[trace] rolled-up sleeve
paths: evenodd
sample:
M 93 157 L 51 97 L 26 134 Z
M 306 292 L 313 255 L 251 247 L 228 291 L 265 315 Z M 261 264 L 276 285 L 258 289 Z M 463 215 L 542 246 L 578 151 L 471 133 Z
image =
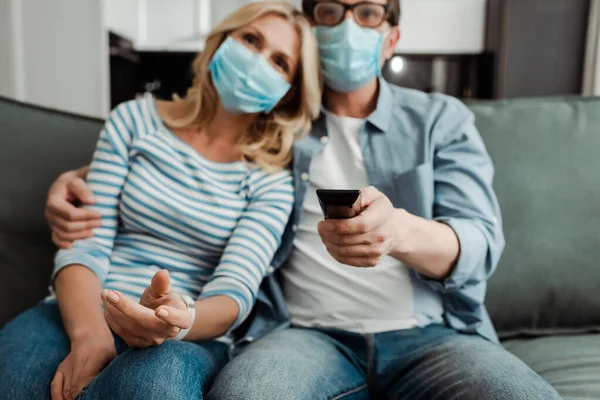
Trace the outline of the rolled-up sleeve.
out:
M 452 99 L 448 99 L 432 129 L 431 139 L 435 141 L 434 160 L 434 178 L 435 192 L 433 212 L 434 219 L 447 224 L 456 232 L 460 245 L 460 252 L 453 271 L 445 280 L 439 282 L 420 275 L 421 279 L 436 290 L 446 293 L 455 292 L 478 285 L 488 279 L 494 271 L 502 253 L 505 243 L 502 228 L 501 215 L 497 199 L 492 186 L 494 173 L 492 161 L 475 126 L 473 114 L 461 103 Z M 482 304 L 483 300 L 483 293 L 480 299 L 471 299 Z

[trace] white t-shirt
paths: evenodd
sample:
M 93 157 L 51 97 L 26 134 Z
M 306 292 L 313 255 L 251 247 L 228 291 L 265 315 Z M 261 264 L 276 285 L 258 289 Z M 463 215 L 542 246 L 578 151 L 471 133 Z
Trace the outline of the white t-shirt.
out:
M 358 333 L 372 333 L 411 328 L 417 326 L 413 311 L 413 297 L 411 281 L 407 267 L 392 257 L 384 257 L 378 266 L 371 268 L 359 268 L 340 264 L 328 253 L 317 232 L 317 223 L 323 219 L 315 189 L 356 189 L 368 186 L 368 180 L 358 139 L 359 131 L 365 120 L 338 116 L 325 112 L 329 140 L 322 151 L 313 158 L 309 171 L 310 180 L 303 206 L 303 212 L 288 265 L 281 269 L 284 293 L 293 324 L 304 327 L 335 328 Z

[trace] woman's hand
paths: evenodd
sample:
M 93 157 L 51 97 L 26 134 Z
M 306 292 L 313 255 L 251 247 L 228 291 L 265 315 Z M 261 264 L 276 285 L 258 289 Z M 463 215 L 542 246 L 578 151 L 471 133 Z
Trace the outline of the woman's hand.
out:
M 94 204 L 95 198 L 84 180 L 87 174 L 89 167 L 84 167 L 77 170 L 66 172 L 57 179 L 49 189 L 45 212 L 45 216 L 52 231 L 52 240 L 58 247 L 67 249 L 71 247 L 73 241 L 93 237 L 92 229 L 100 226 L 100 216 L 97 212 L 78 207 L 76 203 L 89 204 Z
M 177 335 L 181 329 L 188 329 L 192 324 L 192 317 L 183 301 L 179 304 L 174 302 L 172 306 L 161 306 L 157 311 L 144 306 L 133 301 L 117 291 L 105 290 L 101 293 L 104 304 L 104 316 L 113 331 L 123 339 L 129 346 L 145 348 L 161 344 L 166 340 Z
M 160 312 L 164 308 L 168 314 L 177 314 L 177 310 L 187 310 L 187 307 L 181 296 L 174 292 L 170 283 L 170 278 L 169 271 L 164 269 L 155 273 L 150 284 L 143 293 L 140 299 L 140 304 L 155 311 L 156 316 L 167 322 L 172 322 L 172 319 L 166 318 L 164 316 L 164 312 Z
M 107 334 L 99 335 L 75 342 L 72 342 L 71 351 L 59 366 L 51 383 L 51 396 L 52 400 L 71 400 L 104 369 L 104 367 L 116 357 L 116 350 L 113 337 L 107 328 Z

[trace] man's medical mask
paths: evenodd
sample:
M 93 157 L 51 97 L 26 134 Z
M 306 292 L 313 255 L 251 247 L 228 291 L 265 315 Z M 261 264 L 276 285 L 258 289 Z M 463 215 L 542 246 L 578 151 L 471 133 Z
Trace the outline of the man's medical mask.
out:
M 367 28 L 357 25 L 352 18 L 348 18 L 336 26 L 316 26 L 315 30 L 319 51 L 322 72 L 327 86 L 339 92 L 350 92 L 362 87 L 374 78 L 381 76 L 380 57 L 385 35 L 372 28 Z

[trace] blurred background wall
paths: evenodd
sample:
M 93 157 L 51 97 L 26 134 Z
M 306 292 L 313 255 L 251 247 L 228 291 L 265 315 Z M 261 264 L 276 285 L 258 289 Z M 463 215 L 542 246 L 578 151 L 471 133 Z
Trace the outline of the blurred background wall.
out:
M 105 116 L 111 107 L 144 91 L 150 91 L 161 97 L 184 93 L 191 80 L 190 62 L 202 50 L 204 37 L 211 27 L 247 1 L 239 0 L 0 0 L 0 95 L 24 101 L 92 116 Z M 437 91 L 463 98 L 505 98 L 539 96 L 600 95 L 600 0 L 402 0 L 401 38 L 396 54 L 384 68 L 384 75 L 391 83 L 427 91 Z
M 110 107 L 109 72 L 109 57 L 108 36 L 104 28 L 102 14 L 103 3 L 99 1 L 61 0 L 44 1 L 32 0 L 0 0 L 0 24 L 3 28 L 0 44 L 1 59 L 0 63 L 1 89 L 0 94 L 29 102 L 89 115 L 105 115 Z

